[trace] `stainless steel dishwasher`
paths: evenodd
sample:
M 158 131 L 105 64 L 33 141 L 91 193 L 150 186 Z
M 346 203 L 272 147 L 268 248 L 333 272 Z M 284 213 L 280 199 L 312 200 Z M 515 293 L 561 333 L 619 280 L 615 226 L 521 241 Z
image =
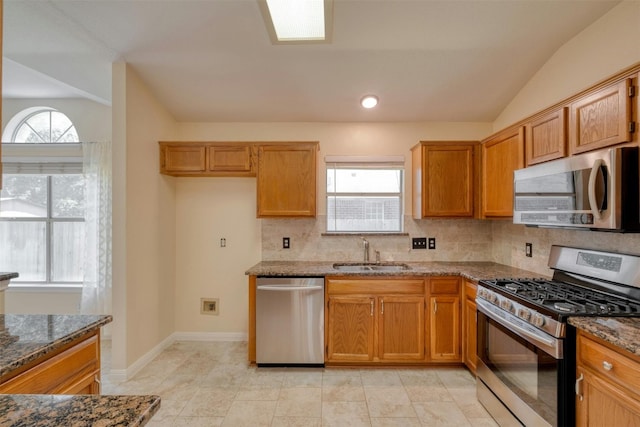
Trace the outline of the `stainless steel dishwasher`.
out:
M 258 366 L 281 365 L 324 365 L 324 278 L 310 277 L 258 277 L 256 281 L 256 362 Z

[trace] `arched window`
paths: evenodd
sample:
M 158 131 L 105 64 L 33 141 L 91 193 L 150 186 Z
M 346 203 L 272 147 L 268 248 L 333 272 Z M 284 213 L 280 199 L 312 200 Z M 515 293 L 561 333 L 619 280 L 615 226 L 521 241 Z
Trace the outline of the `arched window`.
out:
M 21 276 L 13 282 L 21 286 L 51 285 L 56 286 L 81 286 L 84 277 L 85 243 L 85 177 L 82 173 L 82 153 L 78 135 L 72 122 L 66 115 L 50 107 L 32 107 L 19 112 L 7 124 L 3 133 L 3 141 L 9 143 L 3 148 L 4 162 L 3 187 L 0 191 L 0 271 L 19 271 Z
M 71 120 L 63 113 L 49 107 L 34 107 L 22 111 L 14 116 L 9 122 L 4 131 L 2 140 L 6 142 L 21 143 L 75 143 L 79 142 L 78 134 Z

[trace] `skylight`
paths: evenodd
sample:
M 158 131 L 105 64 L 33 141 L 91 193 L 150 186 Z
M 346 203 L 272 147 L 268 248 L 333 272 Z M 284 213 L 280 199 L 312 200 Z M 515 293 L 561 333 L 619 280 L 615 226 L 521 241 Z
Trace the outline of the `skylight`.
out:
M 259 0 L 273 43 L 302 42 L 325 42 L 329 40 L 331 25 L 332 0 Z

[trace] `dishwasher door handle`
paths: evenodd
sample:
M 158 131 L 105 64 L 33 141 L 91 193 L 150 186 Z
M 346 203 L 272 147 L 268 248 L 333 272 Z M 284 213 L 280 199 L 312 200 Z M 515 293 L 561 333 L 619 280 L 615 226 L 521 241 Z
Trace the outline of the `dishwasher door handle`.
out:
M 325 288 L 322 286 L 289 286 L 267 285 L 256 286 L 258 290 L 277 291 L 291 291 L 312 290 L 322 290 Z

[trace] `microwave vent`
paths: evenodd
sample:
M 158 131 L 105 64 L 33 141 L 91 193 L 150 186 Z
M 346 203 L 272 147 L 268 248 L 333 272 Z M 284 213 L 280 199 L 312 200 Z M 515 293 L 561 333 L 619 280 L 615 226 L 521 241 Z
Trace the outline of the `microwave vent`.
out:
M 515 211 L 545 211 L 549 210 L 562 211 L 566 211 L 573 210 L 575 205 L 573 197 L 516 197 L 515 200 Z

